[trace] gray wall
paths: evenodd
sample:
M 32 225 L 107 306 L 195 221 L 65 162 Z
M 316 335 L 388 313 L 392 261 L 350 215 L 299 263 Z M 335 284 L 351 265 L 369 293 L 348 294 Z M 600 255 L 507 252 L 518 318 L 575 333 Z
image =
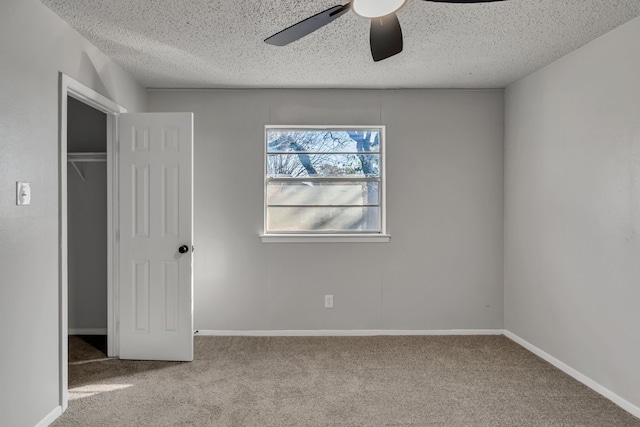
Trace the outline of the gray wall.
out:
M 84 182 L 70 163 L 68 167 L 68 289 L 68 328 L 84 333 L 81 329 L 107 329 L 107 166 L 106 162 L 77 164 L 79 169 L 84 172 Z M 69 152 L 106 152 L 107 123 L 105 114 L 69 97 L 68 104 L 68 116 L 67 139 Z
M 475 91 L 215 90 L 211 91 L 149 91 L 149 111 L 193 111 L 195 115 L 195 325 L 197 329 L 229 330 L 395 329 L 406 330 L 503 328 L 503 91 Z M 263 225 L 263 149 L 265 124 L 351 124 L 355 125 L 382 124 L 387 126 L 387 156 L 388 230 L 392 237 L 390 243 L 263 244 L 258 237 Z M 324 294 L 334 294 L 335 309 L 324 309 Z
M 640 254 L 640 57 L 640 17 L 509 87 L 506 92 L 505 327 L 635 405 L 640 405 Z
M 0 333 L 3 342 L 0 351 L 0 412 L 3 426 L 33 426 L 59 405 L 59 288 L 58 283 L 59 261 L 58 187 L 59 167 L 59 71 L 63 72 L 133 110 L 144 110 L 146 106 L 146 92 L 121 69 L 49 10 L 36 0 L 2 0 L 0 4 L 0 129 Z M 15 203 L 15 182 L 21 180 L 32 183 L 32 206 L 18 208 Z

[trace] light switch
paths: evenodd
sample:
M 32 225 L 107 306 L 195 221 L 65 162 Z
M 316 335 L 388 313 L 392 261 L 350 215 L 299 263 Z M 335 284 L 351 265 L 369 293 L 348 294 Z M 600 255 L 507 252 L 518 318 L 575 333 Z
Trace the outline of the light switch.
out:
M 31 192 L 30 183 L 26 182 L 16 182 L 16 201 L 17 205 L 21 206 L 25 206 L 30 205 L 31 197 Z

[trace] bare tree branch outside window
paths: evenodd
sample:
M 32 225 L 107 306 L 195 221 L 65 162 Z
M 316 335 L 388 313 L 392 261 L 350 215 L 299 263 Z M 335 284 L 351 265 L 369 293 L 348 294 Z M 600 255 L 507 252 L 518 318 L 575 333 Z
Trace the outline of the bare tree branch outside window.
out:
M 381 228 L 380 220 L 381 156 L 380 143 L 381 133 L 379 129 L 267 129 L 267 232 L 379 232 Z

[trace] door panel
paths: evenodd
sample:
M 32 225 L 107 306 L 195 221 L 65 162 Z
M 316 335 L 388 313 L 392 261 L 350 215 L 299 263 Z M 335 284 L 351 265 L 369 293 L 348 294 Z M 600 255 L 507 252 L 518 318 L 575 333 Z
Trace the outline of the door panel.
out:
M 193 200 L 193 117 L 191 113 L 142 113 L 138 114 L 121 114 L 118 118 L 119 150 L 120 222 L 120 272 L 119 276 L 120 340 L 120 358 L 125 359 L 189 361 L 193 359 L 193 331 L 192 252 L 180 253 L 177 249 L 183 245 L 192 248 Z

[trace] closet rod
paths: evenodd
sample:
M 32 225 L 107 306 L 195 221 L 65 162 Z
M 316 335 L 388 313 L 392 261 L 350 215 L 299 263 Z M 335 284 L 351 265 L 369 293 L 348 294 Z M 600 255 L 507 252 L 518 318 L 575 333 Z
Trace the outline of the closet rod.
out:
M 86 178 L 82 171 L 78 168 L 77 163 L 107 162 L 106 152 L 86 153 L 74 152 L 76 153 L 68 153 L 67 158 L 68 163 L 72 165 L 84 183 L 86 182 Z
M 67 157 L 68 162 L 106 162 L 106 152 L 100 153 L 83 153 L 77 152 L 75 153 L 68 153 Z

